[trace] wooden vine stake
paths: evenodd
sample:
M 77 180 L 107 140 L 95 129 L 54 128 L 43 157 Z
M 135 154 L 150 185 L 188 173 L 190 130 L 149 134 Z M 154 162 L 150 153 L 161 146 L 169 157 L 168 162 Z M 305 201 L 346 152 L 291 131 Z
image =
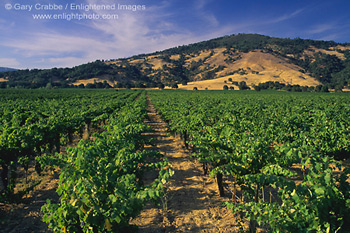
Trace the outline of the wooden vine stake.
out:
M 234 204 L 236 204 L 237 203 L 236 196 L 237 191 L 236 186 L 236 180 L 237 182 L 236 178 L 236 174 L 234 177 Z
M 219 192 L 220 197 L 224 197 L 224 190 L 223 183 L 222 178 L 223 180 L 223 175 L 221 173 L 217 173 L 217 181 Z

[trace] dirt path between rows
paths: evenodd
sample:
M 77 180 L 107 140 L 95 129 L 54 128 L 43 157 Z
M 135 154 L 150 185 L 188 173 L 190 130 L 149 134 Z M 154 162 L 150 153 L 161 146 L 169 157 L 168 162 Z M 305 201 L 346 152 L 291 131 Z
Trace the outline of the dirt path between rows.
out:
M 218 196 L 217 187 L 214 180 L 208 176 L 203 176 L 201 165 L 195 159 L 190 157 L 190 153 L 184 148 L 183 143 L 179 138 L 167 135 L 167 125 L 157 113 L 153 105 L 148 97 L 148 123 L 155 132 L 148 133 L 148 136 L 155 138 L 154 145 L 150 149 L 156 150 L 165 155 L 171 164 L 175 173 L 166 186 L 167 205 L 158 207 L 153 205 L 148 205 L 139 216 L 130 223 L 137 225 L 142 233 L 173 232 L 236 232 L 235 222 L 235 218 L 233 214 L 220 204 L 224 201 L 229 201 L 229 198 L 221 198 Z

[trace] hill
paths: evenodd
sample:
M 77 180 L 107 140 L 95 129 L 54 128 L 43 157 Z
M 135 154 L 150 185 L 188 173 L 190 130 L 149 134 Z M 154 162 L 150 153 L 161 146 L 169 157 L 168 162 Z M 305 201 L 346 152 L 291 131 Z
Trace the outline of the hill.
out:
M 15 71 L 16 69 L 5 67 L 0 67 L 0 72 L 6 72 L 11 71 Z
M 206 89 L 222 89 L 224 85 L 236 87 L 253 87 L 263 83 L 269 83 L 269 86 L 327 86 L 327 88 L 343 88 L 350 84 L 350 44 L 342 44 L 331 41 L 320 41 L 300 39 L 283 39 L 254 34 L 240 34 L 222 37 L 207 41 L 181 46 L 150 54 L 142 54 L 128 58 L 105 61 L 97 61 L 71 68 L 59 69 L 55 68 L 47 70 L 24 70 L 0 74 L 0 78 L 4 78 L 9 81 L 9 86 L 24 86 L 35 87 L 48 85 L 63 87 L 67 87 L 73 84 L 79 85 L 95 82 L 94 86 L 105 87 L 114 85 L 118 87 L 153 87 L 165 85 L 187 89 L 199 88 Z

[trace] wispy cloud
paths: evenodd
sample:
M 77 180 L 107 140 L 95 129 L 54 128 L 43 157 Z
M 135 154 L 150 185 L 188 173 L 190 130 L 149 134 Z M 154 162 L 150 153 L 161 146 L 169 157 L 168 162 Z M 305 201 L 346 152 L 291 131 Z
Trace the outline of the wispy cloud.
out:
M 194 2 L 195 6 L 195 10 L 198 17 L 205 22 L 208 26 L 215 27 L 219 26 L 220 23 L 214 14 L 206 9 L 207 5 L 213 1 L 214 0 L 198 0 Z
M 158 5 L 148 6 L 146 12 L 129 13 L 121 14 L 120 18 L 116 21 L 94 21 L 92 26 L 97 30 L 113 38 L 112 40 L 120 47 L 118 50 L 122 54 L 130 55 L 160 50 L 197 41 L 202 35 L 197 35 L 190 30 L 184 27 L 179 25 L 175 22 L 169 19 L 174 15 L 171 11 L 172 5 L 167 1 L 161 1 Z M 198 11 L 204 7 L 204 2 L 202 0 Z
M 57 64 L 62 67 L 72 66 L 72 64 L 76 64 L 77 65 L 85 63 L 90 61 L 92 60 L 87 59 L 83 57 L 84 58 L 78 57 L 71 57 L 65 56 L 67 57 L 57 58 L 50 58 L 42 62 L 46 62 L 50 64 Z
M 195 36 L 190 31 L 181 29 L 178 25 L 166 20 L 168 14 L 166 10 L 167 4 L 160 4 L 153 7 L 149 7 L 146 12 L 122 12 L 118 20 L 99 20 L 87 22 L 85 26 L 90 27 L 90 33 L 85 32 L 83 36 L 78 31 L 75 35 L 53 30 L 45 32 L 27 32 L 23 35 L 15 39 L 0 41 L 0 45 L 11 48 L 18 54 L 29 59 L 40 68 L 44 67 L 48 68 L 54 66 L 60 67 L 73 66 L 98 59 L 107 59 L 125 57 L 165 49 L 171 47 L 196 41 Z M 103 2 L 108 4 L 108 1 Z M 114 4 L 114 1 L 109 2 Z
M 32 59 L 32 63 L 40 63 L 39 67 L 47 67 L 58 66 L 60 67 L 73 66 L 90 61 L 103 58 L 103 54 L 108 54 L 114 47 L 112 43 L 105 43 L 102 41 L 90 38 L 86 38 L 79 36 L 73 36 L 61 34 L 54 32 L 48 33 L 37 33 L 27 34 L 26 39 L 15 39 L 1 44 L 4 46 L 11 47 L 15 50 L 17 54 L 21 54 L 22 57 Z
M 7 30 L 13 27 L 15 24 L 14 22 L 9 23 L 9 22 L 4 19 L 0 18 L 0 30 Z
M 325 24 L 321 24 L 313 26 L 312 29 L 306 31 L 306 33 L 311 34 L 315 34 L 322 33 L 326 32 L 335 28 L 337 26 L 333 23 L 327 23 Z
M 12 58 L 0 58 L 0 65 L 3 67 L 8 67 L 13 68 L 18 66 L 19 64 L 19 63 L 16 59 Z
M 276 18 L 270 20 L 269 23 L 277 23 L 281 22 L 294 18 L 300 14 L 304 11 L 305 11 L 305 8 L 303 8 L 301 9 L 295 10 L 294 12 L 288 13 L 280 16 Z
M 25 39 L 21 38 L 14 38 L 13 40 L 1 43 L 2 45 L 14 48 L 19 52 L 22 52 L 23 55 L 27 57 L 38 56 L 45 56 L 55 54 L 59 55 L 60 54 L 70 53 L 78 51 L 83 51 L 93 44 L 97 42 L 91 39 L 77 36 L 73 36 L 60 34 L 56 32 L 52 31 L 53 32 L 40 33 L 42 32 L 26 33 Z
M 306 8 L 302 8 L 292 12 L 279 15 L 279 16 L 264 16 L 253 18 L 245 19 L 234 23 L 227 24 L 225 27 L 221 25 L 221 31 L 226 32 L 223 34 L 228 34 L 227 32 L 231 30 L 231 33 L 256 33 L 260 34 L 269 35 L 273 34 L 278 27 L 280 31 L 283 31 L 288 37 L 286 30 L 288 30 L 288 27 L 281 27 L 281 23 L 284 24 L 288 20 L 292 19 L 298 16 L 307 9 Z
M 328 41 L 335 40 L 336 40 L 341 36 L 337 33 L 333 34 L 329 34 L 325 36 L 323 36 L 317 39 L 320 40 Z
M 312 26 L 308 29 L 305 30 L 305 34 L 311 36 L 316 39 L 321 40 L 337 40 L 341 38 L 347 37 L 347 32 L 349 31 L 349 27 L 350 27 L 348 24 L 342 24 L 336 21 L 335 21 L 327 23 L 319 24 L 317 24 Z

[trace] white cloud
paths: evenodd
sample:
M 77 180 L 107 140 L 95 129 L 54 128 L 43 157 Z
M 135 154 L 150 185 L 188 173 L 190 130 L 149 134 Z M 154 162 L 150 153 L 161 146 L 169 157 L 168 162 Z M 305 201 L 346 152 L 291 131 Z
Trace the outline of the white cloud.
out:
M 171 16 L 179 17 L 173 14 L 173 5 L 168 1 L 160 1 L 158 5 L 148 6 L 146 11 L 134 13 L 129 12 L 120 15 L 119 19 L 114 21 L 94 21 L 92 25 L 94 29 L 98 30 L 114 38 L 114 42 L 119 46 L 118 51 L 128 56 L 137 54 L 157 51 L 180 45 L 197 42 L 203 40 L 210 39 L 227 34 L 232 34 L 232 29 L 236 27 L 231 25 L 226 26 L 220 24 L 215 15 L 207 11 L 205 8 L 213 0 L 196 0 L 193 14 L 202 21 L 202 29 L 200 33 L 192 31 L 188 28 L 170 20 Z M 94 0 L 90 0 L 90 3 L 94 3 Z M 110 3 L 115 2 L 110 0 Z M 109 2 L 107 0 L 103 3 Z
M 1 43 L 3 45 L 14 48 L 19 51 L 24 52 L 24 55 L 28 57 L 35 56 L 41 56 L 59 54 L 78 51 L 82 50 L 89 48 L 95 41 L 91 39 L 82 37 L 65 35 L 54 32 L 40 33 L 42 32 L 34 32 L 26 34 L 25 39 L 21 38 L 13 39 L 9 41 Z
M 19 66 L 19 62 L 16 59 L 12 58 L 0 58 L 0 66 L 2 67 L 6 67 L 15 68 Z
M 106 57 L 113 57 L 117 48 L 116 44 L 112 42 L 106 42 L 102 40 L 80 36 L 68 35 L 61 34 L 56 32 L 50 33 L 35 33 L 27 34 L 26 39 L 12 39 L 14 40 L 0 43 L 4 46 L 11 47 L 21 56 L 32 60 L 32 63 L 37 63 L 41 66 L 38 68 L 48 68 L 53 66 L 62 67 L 70 67 L 98 59 L 103 59 Z M 34 61 L 38 60 L 38 62 Z
M 125 12 L 121 14 L 118 20 L 102 21 L 94 21 L 92 27 L 106 35 L 113 38 L 112 40 L 115 45 L 115 51 L 121 54 L 119 56 L 128 56 L 148 52 L 165 49 L 170 47 L 187 43 L 194 37 L 193 33 L 185 29 L 166 19 L 173 14 L 166 11 L 170 4 L 162 2 L 156 6 L 147 6 L 147 10 L 144 12 Z

